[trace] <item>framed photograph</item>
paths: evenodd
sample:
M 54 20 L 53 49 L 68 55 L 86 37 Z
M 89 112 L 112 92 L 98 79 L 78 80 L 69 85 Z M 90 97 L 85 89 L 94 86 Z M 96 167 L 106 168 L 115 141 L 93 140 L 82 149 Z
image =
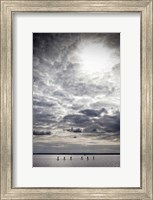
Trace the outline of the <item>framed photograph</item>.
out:
M 30 199 L 119 199 L 152 200 L 153 196 L 152 157 L 152 53 L 152 0 L 128 1 L 61 1 L 35 1 L 31 0 L 19 1 L 13 1 L 1 0 L 1 119 L 1 200 Z
M 118 167 L 120 166 L 120 116 L 120 39 L 120 33 L 33 33 L 33 136 L 33 166 L 36 167 Z

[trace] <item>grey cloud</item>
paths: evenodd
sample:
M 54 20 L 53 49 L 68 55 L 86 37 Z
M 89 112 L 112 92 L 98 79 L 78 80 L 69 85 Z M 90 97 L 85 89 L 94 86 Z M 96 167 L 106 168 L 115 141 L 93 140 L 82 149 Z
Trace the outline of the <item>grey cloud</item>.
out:
M 50 102 L 38 101 L 33 101 L 34 106 L 48 107 L 54 106 L 55 104 Z
M 70 123 L 70 125 L 78 126 L 83 127 L 87 125 L 87 124 L 91 122 L 91 121 L 88 117 L 84 115 L 78 115 L 80 114 L 74 115 L 76 114 L 72 115 L 66 115 L 63 119 L 64 122 L 69 123 Z
M 38 131 L 34 130 L 33 133 L 33 135 L 51 135 L 51 132 L 49 131 Z
M 79 112 L 84 114 L 90 117 L 93 117 L 98 116 L 102 113 L 107 113 L 107 110 L 104 108 L 103 108 L 99 110 L 87 109 L 79 111 Z
M 112 69 L 112 70 L 115 74 L 120 75 L 120 64 L 115 65 Z
M 108 114 L 107 110 L 103 108 L 104 109 L 98 110 L 94 110 L 88 109 L 80 111 L 80 113 L 84 113 L 81 115 L 78 114 L 74 115 L 67 115 L 63 118 L 63 122 L 67 123 L 70 127 L 72 126 L 77 127 L 84 128 L 84 132 L 93 133 L 94 133 L 93 136 L 98 135 L 105 134 L 109 133 L 108 135 L 110 136 L 110 133 L 113 133 L 113 136 L 115 133 L 115 135 L 120 133 L 120 113 L 119 111 L 115 111 L 111 114 L 113 115 Z M 103 117 L 99 115 L 102 113 L 104 113 Z
M 104 116 L 99 119 L 94 120 L 94 122 L 90 123 L 90 125 L 86 127 L 85 126 L 85 130 L 86 132 L 95 133 L 92 135 L 101 135 L 105 134 L 106 136 L 110 136 L 113 134 L 114 135 L 120 135 L 120 120 L 118 115 L 114 116 L 104 115 L 106 116 Z M 111 135 L 110 134 L 111 132 Z
M 99 124 L 103 126 L 104 130 L 107 132 L 119 132 L 120 130 L 120 114 L 118 111 L 116 114 L 112 116 L 108 115 L 104 115 L 99 121 Z
M 46 124 L 55 123 L 56 121 L 56 117 L 50 114 L 45 114 L 39 113 L 35 114 L 34 112 L 33 118 L 34 124 L 36 123 L 43 124 L 41 125 L 45 124 L 46 126 Z

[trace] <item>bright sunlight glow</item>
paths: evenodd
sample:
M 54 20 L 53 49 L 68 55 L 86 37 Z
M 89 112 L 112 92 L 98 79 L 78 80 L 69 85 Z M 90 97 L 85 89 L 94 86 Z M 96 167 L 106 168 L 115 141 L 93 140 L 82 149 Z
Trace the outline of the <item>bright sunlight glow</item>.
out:
M 81 71 L 84 73 L 88 74 L 88 75 L 102 72 L 106 72 L 110 70 L 112 68 L 113 64 L 111 61 L 112 60 L 111 58 L 112 50 L 107 48 L 106 46 L 102 46 L 101 44 L 97 43 L 89 43 L 85 45 L 84 45 L 80 51 L 80 59 Z

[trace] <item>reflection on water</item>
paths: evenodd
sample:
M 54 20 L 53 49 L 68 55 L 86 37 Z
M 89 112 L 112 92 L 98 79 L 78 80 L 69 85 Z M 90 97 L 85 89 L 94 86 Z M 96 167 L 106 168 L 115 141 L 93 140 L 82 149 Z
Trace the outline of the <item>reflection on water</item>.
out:
M 36 154 L 38 155 L 33 155 L 33 167 L 120 167 L 120 155 L 42 155 Z

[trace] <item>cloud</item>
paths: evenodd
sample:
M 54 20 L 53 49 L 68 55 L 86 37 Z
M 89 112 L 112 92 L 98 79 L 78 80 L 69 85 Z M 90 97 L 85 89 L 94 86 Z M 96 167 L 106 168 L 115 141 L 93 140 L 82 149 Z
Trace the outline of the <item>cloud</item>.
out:
M 85 128 L 84 132 L 95 133 L 92 135 L 102 135 L 104 133 L 110 135 L 111 132 L 114 135 L 118 134 L 119 136 L 120 132 L 120 113 L 118 112 L 116 113 L 112 114 L 114 115 L 104 114 L 104 115 L 100 117 L 92 118 L 92 120 Z
M 105 113 L 107 113 L 107 110 L 104 108 L 103 108 L 99 110 L 87 109 L 79 111 L 79 112 L 84 114 L 90 117 L 93 117 L 100 116 L 100 114 Z
M 50 124 L 54 124 L 58 122 L 57 121 L 56 117 L 50 114 L 35 113 L 33 115 L 33 119 L 34 127 L 37 127 L 38 124 L 40 126 L 41 125 L 43 129 L 43 125 L 46 126 L 46 125 L 50 126 Z
M 56 105 L 54 103 L 42 101 L 33 101 L 34 106 L 39 106 L 44 108 L 45 107 L 50 107 Z
M 51 135 L 51 132 L 49 131 L 35 131 L 34 129 L 33 134 L 34 135 Z
M 64 116 L 63 121 L 63 122 L 67 122 L 66 123 L 74 126 L 78 126 L 83 127 L 91 122 L 91 121 L 87 116 L 83 115 L 76 114 L 78 115 L 68 115 Z
M 120 59 L 120 34 L 116 33 L 38 33 L 34 33 L 33 36 L 33 127 L 35 131 L 49 131 L 56 133 L 59 128 L 63 128 L 69 126 L 82 127 L 87 131 L 95 135 L 100 133 L 117 133 L 120 129 Z M 97 50 L 100 57 L 104 59 L 106 65 L 101 67 L 100 62 L 97 67 L 96 65 L 89 68 L 84 66 L 88 62 L 88 56 L 86 58 L 86 53 L 90 48 L 90 54 L 96 56 L 92 58 L 96 58 L 99 59 L 93 50 Z M 84 57 L 82 57 L 82 53 L 84 53 Z M 83 62 L 83 58 L 87 59 Z M 112 107 L 114 111 L 110 111 Z
M 120 135 L 120 112 L 112 109 L 107 111 L 107 110 L 103 108 L 104 109 L 98 110 L 93 110 L 89 109 L 80 111 L 78 112 L 83 114 L 68 115 L 64 116 L 63 120 L 60 122 L 66 125 L 66 127 L 72 128 L 71 127 L 83 128 L 83 130 L 82 134 L 83 134 L 86 136 L 102 136 L 102 138 L 106 137 L 106 135 L 109 136 L 115 136 Z
M 120 114 L 118 111 L 116 114 L 112 116 L 108 115 L 104 115 L 101 119 L 98 120 L 100 121 L 98 121 L 101 126 L 103 126 L 103 129 L 107 132 L 114 132 L 112 133 L 117 132 L 119 133 L 120 131 Z

